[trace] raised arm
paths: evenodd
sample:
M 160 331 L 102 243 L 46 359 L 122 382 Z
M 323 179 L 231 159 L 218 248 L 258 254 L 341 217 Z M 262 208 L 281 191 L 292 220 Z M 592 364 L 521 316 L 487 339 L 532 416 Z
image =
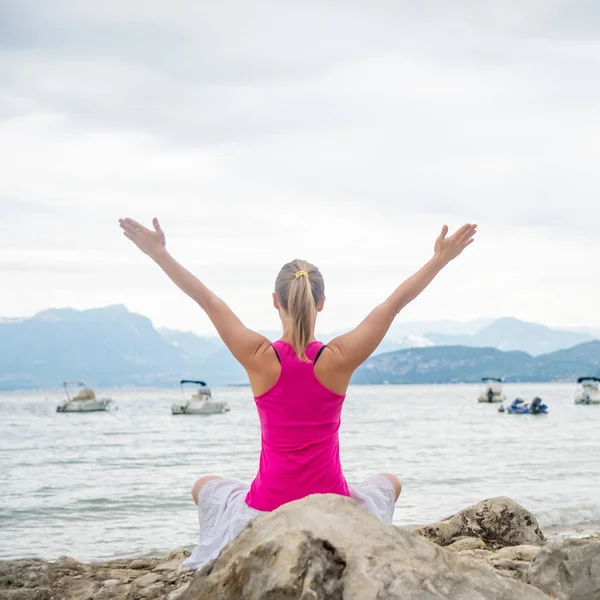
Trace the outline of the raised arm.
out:
M 448 228 L 445 224 L 434 245 L 434 256 L 418 271 L 401 284 L 383 303 L 378 306 L 353 330 L 336 338 L 327 344 L 331 350 L 330 357 L 332 368 L 339 370 L 341 376 L 348 380 L 356 368 L 365 361 L 380 344 L 398 313 L 424 290 L 444 267 L 474 241 L 477 225 L 473 224 L 466 224 L 447 238 Z
M 154 232 L 131 219 L 119 219 L 119 224 L 127 238 L 134 242 L 137 247 L 155 261 L 172 281 L 204 310 L 215 327 L 220 337 L 238 361 L 248 370 L 253 370 L 258 363 L 258 358 L 263 351 L 270 346 L 269 341 L 263 336 L 246 327 L 224 301 L 215 294 L 190 272 L 181 265 L 167 252 L 165 236 L 157 219 L 153 219 Z

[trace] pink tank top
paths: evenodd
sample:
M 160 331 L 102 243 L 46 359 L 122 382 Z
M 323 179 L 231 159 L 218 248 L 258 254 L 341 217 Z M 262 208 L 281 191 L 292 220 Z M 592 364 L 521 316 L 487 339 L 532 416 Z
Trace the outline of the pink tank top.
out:
M 305 352 L 311 362 L 302 362 L 290 344 L 281 340 L 272 344 L 281 361 L 281 373 L 273 387 L 265 393 L 255 398 L 261 425 L 261 438 L 262 444 L 258 474 L 255 478 L 246 497 L 246 503 L 252 508 L 263 511 L 271 511 L 288 502 L 316 493 L 333 493 L 350 497 L 349 488 L 342 471 L 339 454 L 339 431 L 342 407 L 345 397 L 325 388 L 315 376 L 313 362 L 323 344 L 319 342 L 311 342 Z

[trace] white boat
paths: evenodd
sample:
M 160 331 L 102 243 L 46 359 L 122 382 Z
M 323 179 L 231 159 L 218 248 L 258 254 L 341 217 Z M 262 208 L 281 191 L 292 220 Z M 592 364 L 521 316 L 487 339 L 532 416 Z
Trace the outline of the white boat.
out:
M 483 403 L 499 403 L 506 400 L 502 387 L 502 379 L 491 377 L 485 377 L 481 379 L 482 385 L 479 397 L 478 398 L 478 402 Z
M 204 381 L 196 380 L 180 380 L 183 400 L 178 403 L 174 403 L 171 407 L 171 412 L 175 415 L 182 414 L 203 415 L 218 414 L 227 412 L 230 410 L 227 406 L 227 402 L 217 402 L 213 401 L 211 391 Z M 184 386 L 187 384 L 192 384 L 200 386 L 196 392 L 187 398 Z
M 577 379 L 578 386 L 575 392 L 575 398 L 574 400 L 575 404 L 582 404 L 586 405 L 593 404 L 600 404 L 600 378 L 594 377 L 581 377 Z
M 81 381 L 67 381 L 63 383 L 67 400 L 57 406 L 56 412 L 73 412 L 77 413 L 86 412 L 91 412 L 108 411 L 112 402 L 111 398 L 96 398 L 94 391 L 90 388 L 86 387 L 85 383 Z M 69 392 L 69 385 L 75 385 L 79 386 L 78 392 L 73 398 Z

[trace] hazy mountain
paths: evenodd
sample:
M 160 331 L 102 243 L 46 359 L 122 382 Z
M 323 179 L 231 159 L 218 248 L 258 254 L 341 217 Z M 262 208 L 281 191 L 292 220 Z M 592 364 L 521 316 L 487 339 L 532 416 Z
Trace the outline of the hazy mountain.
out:
M 204 373 L 203 377 L 209 378 L 213 385 L 222 385 L 243 383 L 247 382 L 247 374 L 219 337 L 201 337 L 192 332 L 184 332 L 162 328 L 158 330 L 168 342 L 182 350 L 192 358 L 195 366 Z M 260 333 L 269 339 L 274 340 L 278 339 L 281 334 L 273 331 L 261 331 Z
M 507 351 L 512 350 L 523 351 L 535 356 L 576 345 L 594 339 L 591 334 L 554 329 L 539 324 L 524 322 L 514 318 L 502 318 L 494 321 L 487 319 L 480 319 L 467 322 L 443 321 L 404 323 L 393 325 L 388 334 L 373 354 L 379 354 L 404 349 L 437 346 L 451 346 L 490 347 Z M 197 356 L 203 359 L 223 346 L 222 342 L 217 338 L 200 337 L 190 332 L 182 332 L 171 330 L 160 330 L 165 337 L 193 356 Z M 320 333 L 318 338 L 326 342 L 345 332 Z M 268 339 L 275 340 L 281 336 L 280 332 L 272 331 L 261 331 Z
M 191 357 L 199 361 L 204 362 L 207 358 L 225 347 L 220 338 L 216 337 L 201 337 L 194 333 L 189 331 L 182 331 L 163 328 L 159 328 L 158 331 L 163 337 L 166 340 L 175 347 L 180 349 Z
M 393 339 L 388 336 L 381 343 L 373 354 L 375 355 L 402 349 L 415 348 L 429 347 L 434 345 L 434 342 L 427 337 L 416 334 L 410 334 L 399 338 Z
M 476 382 L 485 376 L 502 377 L 508 380 L 532 380 L 536 371 L 535 359 L 524 352 L 503 352 L 494 348 L 473 348 L 461 346 L 447 346 L 403 350 L 374 356 L 357 370 L 352 380 L 355 384 L 392 383 L 437 383 Z
M 397 383 L 437 383 L 478 382 L 483 377 L 500 377 L 507 381 L 551 381 L 572 380 L 580 376 L 600 376 L 600 341 L 592 341 L 567 349 L 535 357 L 523 352 L 515 351 L 504 352 L 494 348 L 480 348 L 461 346 L 443 346 L 396 351 L 371 357 L 355 373 L 352 382 L 356 384 Z
M 600 328 L 580 327 L 571 327 L 573 328 L 565 327 L 560 327 L 559 330 L 567 331 L 571 331 L 579 333 L 587 334 L 595 339 L 600 339 Z
M 130 312 L 123 305 L 91 310 L 51 309 L 26 319 L 0 319 L 0 389 L 55 386 L 65 379 L 83 379 L 91 385 L 171 385 L 183 377 L 206 379 L 213 386 L 247 382 L 246 374 L 219 338 L 166 329 L 156 330 L 148 318 Z M 397 333 L 408 330 L 409 324 L 400 324 L 381 344 L 374 355 L 356 375 L 355 382 L 409 382 L 470 381 L 485 375 L 513 378 L 549 380 L 596 374 L 600 364 L 600 342 L 585 343 L 570 349 L 545 354 L 536 358 L 522 352 L 502 352 L 490 347 L 465 347 L 477 342 L 509 347 L 513 345 L 539 348 L 579 341 L 584 334 L 556 330 L 511 319 L 502 319 L 485 325 L 481 331 L 466 336 L 467 344 L 432 348 L 433 339 L 449 339 L 447 334 Z M 440 322 L 443 328 L 457 330 L 474 328 L 476 322 L 457 324 Z M 265 332 L 271 340 L 280 337 L 280 332 Z M 417 332 L 430 325 L 421 323 L 416 326 Z M 328 341 L 334 335 L 321 337 Z
M 600 376 L 600 341 L 595 340 L 590 342 L 584 343 L 568 349 L 564 349 L 537 357 L 538 368 L 538 372 L 540 376 L 553 374 L 559 372 L 565 378 L 574 378 L 582 376 Z
M 123 306 L 111 306 L 106 308 L 82 311 L 71 309 L 53 309 L 42 312 L 29 319 L 0 323 L 0 388 L 54 386 L 67 379 L 84 379 L 92 385 L 104 385 L 134 383 L 140 384 L 172 381 L 181 375 L 192 375 L 192 362 L 189 356 L 166 341 L 154 328 L 150 320 L 143 316 L 131 313 Z
M 427 336 L 431 332 L 449 335 L 472 335 L 477 333 L 495 320 L 487 317 L 464 322 L 451 320 L 428 321 L 398 322 L 393 324 L 388 333 L 389 339 L 401 339 L 407 336 Z
M 244 369 L 233 356 L 226 346 L 223 345 L 221 349 L 208 357 L 201 367 L 203 373 L 207 374 L 204 376 L 208 378 L 217 385 L 239 384 L 247 382 L 248 378 Z
M 436 333 L 430 333 L 426 336 L 437 346 L 450 346 L 493 347 L 505 351 L 518 350 L 526 352 L 535 356 L 573 346 L 594 339 L 590 334 L 555 329 L 539 324 L 526 322 L 513 318 L 508 317 L 495 320 L 473 335 L 452 335 Z

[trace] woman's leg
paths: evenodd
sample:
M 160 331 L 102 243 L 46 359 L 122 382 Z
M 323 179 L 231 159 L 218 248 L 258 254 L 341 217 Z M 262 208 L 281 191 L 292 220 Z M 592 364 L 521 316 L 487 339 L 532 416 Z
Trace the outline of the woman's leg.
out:
M 198 497 L 200 490 L 208 481 L 222 479 L 222 477 L 218 476 L 211 475 L 207 475 L 200 478 L 193 484 L 191 492 L 192 493 L 192 497 L 195 503 L 198 504 Z
M 401 482 L 397 476 L 393 474 L 389 473 L 380 473 L 379 475 L 387 479 L 391 482 L 394 487 L 395 493 L 395 500 L 397 500 L 400 495 L 402 490 L 402 486 Z

